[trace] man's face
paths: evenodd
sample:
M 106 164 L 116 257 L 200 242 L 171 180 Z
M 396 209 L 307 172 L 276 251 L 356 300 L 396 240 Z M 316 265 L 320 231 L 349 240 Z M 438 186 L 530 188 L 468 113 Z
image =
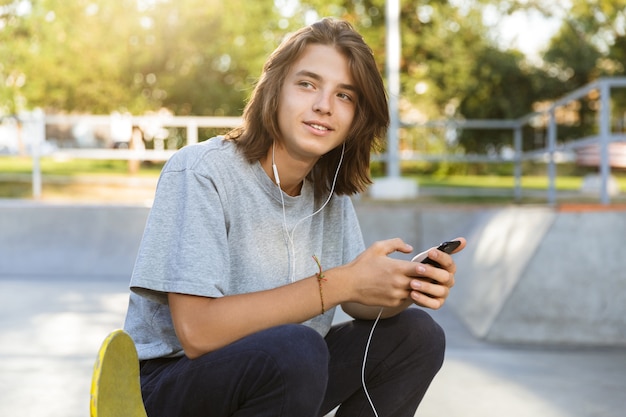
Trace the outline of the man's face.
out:
M 359 92 L 357 91 L 350 73 L 347 58 L 330 45 L 311 44 L 306 47 L 302 55 L 292 66 L 283 83 L 278 105 L 278 124 L 282 136 L 280 142 L 290 156 L 302 162 L 313 163 L 323 155 L 338 146 L 344 141 L 353 121 Z

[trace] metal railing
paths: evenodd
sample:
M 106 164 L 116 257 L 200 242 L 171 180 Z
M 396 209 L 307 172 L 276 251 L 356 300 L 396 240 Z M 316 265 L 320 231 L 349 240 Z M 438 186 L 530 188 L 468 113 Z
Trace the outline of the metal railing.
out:
M 522 161 L 541 160 L 548 164 L 548 183 L 547 200 L 549 204 L 555 204 L 557 199 L 556 186 L 556 166 L 560 155 L 593 145 L 599 145 L 600 193 L 601 204 L 610 204 L 609 181 L 611 174 L 609 154 L 610 143 L 626 141 L 626 133 L 613 133 L 611 126 L 611 88 L 626 88 L 626 77 L 615 77 L 613 78 L 601 78 L 582 87 L 553 102 L 540 111 L 530 113 L 518 119 L 502 120 L 477 119 L 473 120 L 441 120 L 422 123 L 403 123 L 401 129 L 414 128 L 421 129 L 434 128 L 457 129 L 487 129 L 510 130 L 513 136 L 514 190 L 514 197 L 517 202 L 522 199 Z M 558 122 L 557 110 L 583 98 L 595 91 L 598 95 L 597 100 L 599 104 L 597 123 L 597 134 L 581 138 L 569 140 L 565 143 L 557 143 Z M 400 153 L 401 160 L 424 161 L 443 160 L 465 162 L 511 162 L 511 159 L 496 156 L 470 155 L 444 155 L 434 156 L 408 152 Z M 523 151 L 523 127 L 537 125 L 537 119 L 544 119 L 539 123 L 546 124 L 546 147 Z M 381 155 L 379 159 L 386 160 L 387 155 Z
M 513 157 L 508 158 L 480 155 L 452 155 L 448 154 L 430 155 L 409 150 L 389 152 L 381 155 L 374 155 L 373 158 L 397 164 L 401 161 L 456 161 L 469 163 L 476 162 L 514 162 L 514 197 L 517 202 L 522 199 L 522 161 L 543 159 L 547 163 L 548 181 L 547 200 L 549 204 L 556 204 L 556 173 L 557 155 L 591 145 L 599 145 L 600 191 L 601 204 L 610 204 L 610 195 L 608 187 L 611 170 L 609 156 L 609 145 L 615 141 L 626 141 L 626 133 L 613 133 L 611 126 L 611 88 L 626 88 L 626 77 L 600 79 L 576 90 L 549 105 L 545 109 L 511 120 L 441 120 L 422 123 L 401 123 L 397 130 L 410 129 L 443 128 L 448 130 L 469 129 L 496 129 L 512 131 Z M 31 138 L 31 153 L 33 161 L 32 182 L 34 199 L 41 196 L 41 175 L 40 162 L 42 145 L 46 140 L 46 125 L 59 124 L 70 125 L 80 123 L 108 125 L 113 129 L 113 125 L 123 125 L 127 131 L 134 126 L 184 127 L 186 134 L 185 145 L 198 142 L 198 128 L 232 128 L 240 125 L 241 117 L 202 117 L 161 115 L 139 116 L 119 116 L 46 115 L 39 110 L 22 116 L 23 135 Z M 582 138 L 570 140 L 566 143 L 557 143 L 557 109 L 588 96 L 593 91 L 598 93 L 599 110 L 597 120 L 597 134 Z M 95 149 L 61 148 L 47 153 L 53 157 L 62 158 L 140 160 L 163 161 L 168 159 L 177 149 Z M 545 125 L 546 139 L 544 147 L 525 152 L 522 147 L 524 127 L 537 125 L 537 119 Z M 390 162 L 390 156 L 396 160 Z

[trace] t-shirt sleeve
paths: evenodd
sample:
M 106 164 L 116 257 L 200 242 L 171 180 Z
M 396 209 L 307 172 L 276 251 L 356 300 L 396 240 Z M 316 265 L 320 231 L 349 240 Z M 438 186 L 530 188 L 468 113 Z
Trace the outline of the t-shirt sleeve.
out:
M 343 212 L 344 242 L 343 247 L 344 251 L 343 258 L 343 264 L 350 262 L 356 258 L 359 254 L 365 250 L 365 246 L 363 237 L 357 215 L 351 200 L 348 196 L 344 196 L 345 202 L 343 206 Z
M 219 194 L 219 185 L 210 177 L 185 166 L 178 166 L 173 160 L 164 170 L 160 177 L 153 206 L 149 215 L 133 272 L 130 285 L 133 292 L 160 303 L 167 303 L 167 292 L 180 293 L 210 297 L 221 297 L 225 292 L 223 277 L 229 276 L 229 257 L 227 241 L 227 225 L 224 213 L 225 196 Z

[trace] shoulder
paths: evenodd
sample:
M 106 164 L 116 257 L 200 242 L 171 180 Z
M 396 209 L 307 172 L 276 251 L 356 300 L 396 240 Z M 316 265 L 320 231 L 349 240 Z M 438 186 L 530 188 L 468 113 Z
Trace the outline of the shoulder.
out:
M 188 170 L 196 171 L 199 174 L 203 175 L 220 168 L 243 162 L 243 158 L 237 150 L 235 144 L 231 141 L 226 140 L 222 137 L 218 136 L 203 142 L 186 146 L 177 151 L 168 161 L 163 170 L 164 173 Z
M 331 203 L 331 208 L 329 213 L 330 217 L 328 220 L 330 225 L 334 227 L 346 229 L 360 228 L 357 214 L 351 197 L 347 195 L 342 195 L 338 196 L 333 196 Z
M 342 213 L 350 212 L 354 212 L 354 208 L 351 196 L 347 195 L 341 195 L 333 194 L 333 195 L 330 201 L 331 206 L 336 210 Z

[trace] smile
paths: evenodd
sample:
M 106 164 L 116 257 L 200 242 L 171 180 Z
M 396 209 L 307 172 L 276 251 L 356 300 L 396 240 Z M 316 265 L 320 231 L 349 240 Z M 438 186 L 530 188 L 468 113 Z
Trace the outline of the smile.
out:
M 331 129 L 325 126 L 313 123 L 307 123 L 307 125 L 317 130 L 323 131 L 327 131 Z

